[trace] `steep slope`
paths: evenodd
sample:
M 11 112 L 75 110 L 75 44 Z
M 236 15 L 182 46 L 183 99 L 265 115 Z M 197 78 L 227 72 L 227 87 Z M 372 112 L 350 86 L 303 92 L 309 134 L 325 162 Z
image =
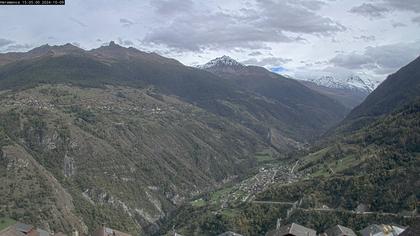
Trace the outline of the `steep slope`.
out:
M 343 130 L 341 125 L 307 153 L 300 153 L 289 161 L 292 169 L 304 178 L 299 181 L 291 183 L 281 180 L 256 196 L 256 200 L 261 202 L 229 203 L 227 209 L 213 206 L 196 207 L 193 205 L 182 207 L 166 225 L 177 225 L 181 233 L 200 232 L 201 235 L 209 235 L 220 230 L 231 230 L 247 235 L 262 235 L 275 226 L 278 218 L 282 218 L 284 223 L 295 222 L 322 231 L 336 224 L 346 225 L 356 230 L 360 230 L 370 224 L 376 223 L 412 225 L 419 220 L 420 178 L 419 172 L 420 164 L 420 90 L 418 86 L 420 79 L 418 72 L 420 68 L 419 59 L 416 60 L 392 75 L 364 102 L 350 114 L 343 124 L 368 116 L 374 118 L 357 126 L 352 126 L 350 130 Z M 290 206 L 297 201 L 295 207 Z
M 153 53 L 145 53 L 133 48 L 125 48 L 112 43 L 110 45 L 89 51 L 71 50 L 48 46 L 42 49 L 33 49 L 30 54 L 36 54 L 36 57 L 25 55 L 25 59 L 6 64 L 0 68 L 0 89 L 16 89 L 29 87 L 44 83 L 66 83 L 81 86 L 95 87 L 107 85 L 119 85 L 143 88 L 151 86 L 165 94 L 176 96 L 185 101 L 196 105 L 210 112 L 230 119 L 245 125 L 261 135 L 269 139 L 282 141 L 271 143 L 278 149 L 287 149 L 299 142 L 304 143 L 320 134 L 343 118 L 346 111 L 344 107 L 328 98 L 310 90 L 294 81 L 285 79 L 258 67 L 247 67 L 242 75 L 243 79 L 241 83 L 236 83 L 219 77 L 205 71 L 184 66 L 175 60 L 166 58 Z M 33 51 L 41 51 L 46 53 L 33 53 Z M 75 47 L 67 45 L 61 47 Z M 61 53 L 49 53 L 52 51 Z
M 349 121 L 365 117 L 374 117 L 387 114 L 415 100 L 419 97 L 420 85 L 420 57 L 415 60 L 395 73 L 391 75 L 371 94 L 367 98 L 363 103 L 352 111 L 345 121 Z
M 286 123 L 293 127 L 294 132 L 303 128 L 307 129 L 306 135 L 311 135 L 311 130 L 318 126 L 323 131 L 331 127 L 344 117 L 347 111 L 345 107 L 337 102 L 306 87 L 294 80 L 286 78 L 277 74 L 270 72 L 264 68 L 255 66 L 245 66 L 226 56 L 215 59 L 200 67 L 205 70 L 217 75 L 229 82 L 243 89 L 275 101 L 283 108 L 282 112 L 285 116 L 284 118 Z
M 397 223 L 401 225 L 410 225 L 417 221 L 419 216 L 417 211 L 420 206 L 418 200 L 420 196 L 420 176 L 418 170 L 420 166 L 420 99 L 406 106 L 350 134 L 335 136 L 333 141 L 329 141 L 327 145 L 314 150 L 311 154 L 300 159 L 299 170 L 311 178 L 289 185 L 276 185 L 260 195 L 257 199 L 267 201 L 294 201 L 302 199 L 303 210 L 298 210 L 287 221 L 296 221 L 323 230 L 334 224 L 345 224 L 359 230 L 373 223 Z M 310 211 L 304 208 L 325 208 L 324 206 L 335 210 L 334 212 Z M 361 206 L 370 213 L 365 215 L 355 213 L 356 209 Z
M 349 225 L 358 230 L 374 222 L 391 223 L 398 222 L 402 225 L 409 225 L 418 220 L 418 214 L 420 194 L 420 178 L 418 170 L 420 166 L 420 73 L 420 60 L 417 59 L 387 78 L 363 103 L 352 111 L 342 124 L 327 136 L 318 146 L 313 148 L 310 154 L 299 158 L 299 171 L 311 178 L 286 186 L 276 185 L 259 196 L 259 200 L 280 201 L 290 201 L 303 199 L 303 204 L 313 208 L 326 206 L 335 209 L 334 213 L 324 214 L 320 212 L 297 211 L 294 216 L 289 217 L 289 221 L 297 221 L 321 229 L 337 223 Z M 360 205 L 364 205 L 367 211 L 372 212 L 370 216 L 363 217 L 353 211 Z
M 406 217 L 416 215 L 416 211 L 420 197 L 420 178 L 418 170 L 420 166 L 420 91 L 419 87 L 420 79 L 420 64 L 418 58 L 389 77 L 358 107 L 353 110 L 341 125 L 319 146 L 314 148 L 312 153 L 299 159 L 301 163 L 299 169 L 312 177 L 308 180 L 296 183 L 287 187 L 283 186 L 274 187 L 260 196 L 261 200 L 286 201 L 301 199 L 307 199 L 309 206 L 319 206 L 326 205 L 335 209 L 353 210 L 360 204 L 366 205 L 369 211 L 376 213 L 383 218 L 382 222 L 390 223 L 398 221 L 402 224 L 410 224 L 417 219 Z M 331 221 L 353 224 L 356 229 L 360 229 L 375 220 L 368 217 L 362 221 L 350 222 L 338 213 L 325 218 Z M 318 220 L 315 213 L 311 215 L 299 214 L 289 220 L 299 219 L 308 224 L 323 226 L 327 220 Z M 386 219 L 380 212 L 393 213 L 393 219 Z M 359 122 L 356 127 L 355 122 Z
M 351 135 L 338 136 L 324 147 L 316 148 L 307 156 L 299 157 L 299 162 L 295 169 L 303 177 L 299 182 L 290 183 L 279 181 L 257 195 L 255 200 L 261 202 L 229 202 L 223 206 L 217 205 L 204 206 L 186 205 L 181 208 L 161 227 L 169 231 L 174 224 L 178 232 L 185 235 L 197 233 L 203 235 L 213 235 L 229 230 L 246 235 L 262 235 L 275 227 L 278 218 L 283 219 L 282 224 L 293 223 L 298 223 L 322 232 L 330 227 L 339 224 L 348 226 L 355 230 L 360 230 L 369 225 L 376 223 L 410 225 L 417 221 L 420 216 L 416 213 L 420 206 L 418 200 L 420 196 L 420 175 L 418 170 L 420 166 L 420 99 L 419 101 L 398 111 Z M 369 213 L 365 214 L 355 212 L 359 206 L 365 206 Z M 294 202 L 299 202 L 298 208 L 291 210 Z M 290 161 L 290 166 L 297 164 L 295 159 Z
M 0 212 L 11 216 L 25 222 L 35 222 L 45 229 L 55 231 L 65 230 L 70 231 L 76 228 L 81 229 L 82 233 L 87 227 L 74 212 L 75 208 L 72 197 L 60 184 L 54 176 L 41 165 L 21 146 L 8 139 L 2 131 L 2 133 L 0 155 L 0 190 L 0 206 L 1 204 Z
M 0 201 L 9 207 L 1 209 L 2 213 L 26 222 L 44 225 L 48 228 L 68 232 L 75 228 L 82 232 L 90 232 L 102 223 L 135 233 L 143 231 L 185 199 L 229 181 L 249 172 L 255 163 L 254 152 L 268 147 L 258 135 L 245 127 L 174 98 L 158 94 L 149 89 L 142 90 L 124 87 L 86 88 L 59 85 L 55 86 L 45 85 L 15 92 L 4 92 L 1 97 L 1 128 L 3 136 L 1 166 L 7 169 L 2 174 L 2 188 L 7 196 Z M 71 195 L 68 200 L 56 196 L 59 190 Z M 30 214 L 35 208 L 38 214 Z M 9 150 L 23 150 L 18 153 Z M 80 222 L 73 219 L 80 216 Z M 13 194 L 9 195 L 9 187 Z

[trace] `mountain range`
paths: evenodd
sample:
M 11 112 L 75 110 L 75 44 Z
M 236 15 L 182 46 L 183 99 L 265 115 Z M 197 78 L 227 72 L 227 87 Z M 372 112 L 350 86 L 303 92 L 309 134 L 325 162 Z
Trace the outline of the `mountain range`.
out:
M 377 87 L 379 83 L 368 79 L 367 78 L 363 79 L 359 76 L 354 74 L 348 74 L 350 75 L 342 76 L 326 75 L 318 77 L 299 78 L 298 82 L 300 82 L 306 86 L 339 102 L 348 108 L 352 109 L 358 105 Z
M 364 79 L 357 75 L 353 74 L 349 74 L 344 76 L 332 75 L 326 75 L 318 77 L 299 77 L 298 79 L 288 76 L 277 75 L 276 73 L 267 74 L 268 71 L 261 67 L 251 66 L 247 66 L 239 62 L 228 56 L 221 56 L 223 57 L 216 58 L 203 65 L 196 66 L 199 68 L 213 73 L 224 78 L 229 78 L 232 82 L 235 78 L 240 86 L 250 88 L 255 92 L 257 85 L 262 89 L 263 84 L 267 86 L 268 80 L 260 78 L 277 77 L 283 80 L 290 79 L 295 80 L 314 91 L 315 91 L 332 99 L 344 106 L 349 110 L 357 106 L 378 86 L 378 82 L 366 78 Z M 277 94 L 282 94 L 287 91 L 280 91 L 277 89 L 285 88 L 284 84 L 277 87 L 275 86 L 272 88 L 280 92 Z M 268 89 L 266 86 L 264 93 L 266 94 Z M 296 91 L 291 91 L 294 95 Z M 277 92 L 271 92 L 272 95 Z
M 307 137 L 313 136 L 308 131 L 316 127 L 323 129 L 333 126 L 335 120 L 339 119 L 338 115 L 345 115 L 349 110 L 342 104 L 330 98 L 304 86 L 295 80 L 273 73 L 262 67 L 254 66 L 246 66 L 227 56 L 214 59 L 198 68 L 203 69 L 242 89 L 256 95 L 263 96 L 277 103 L 284 110 L 281 112 L 288 127 L 293 127 L 291 131 L 283 129 L 282 131 L 291 135 L 299 129 L 298 133 L 305 132 Z M 295 122 L 299 119 L 304 126 Z M 307 112 L 311 112 L 312 116 L 306 116 Z
M 201 69 L 188 67 L 175 60 L 152 53 L 146 53 L 133 48 L 124 48 L 112 42 L 108 45 L 87 51 L 70 44 L 59 46 L 45 45 L 26 52 L 0 54 L 0 151 L 0 206 L 0 213 L 48 230 L 68 232 L 76 229 L 83 234 L 88 234 L 102 223 L 135 234 L 156 232 L 158 221 L 192 197 L 241 179 L 255 172 L 264 160 L 259 153 L 268 153 L 275 159 L 282 160 L 290 152 L 306 148 L 308 143 L 339 122 L 349 110 L 339 103 L 292 80 L 270 72 L 261 67 L 229 65 Z
M 84 50 L 70 44 L 59 46 L 45 45 L 26 52 L 0 54 L 0 198 L 0 214 L 52 231 L 72 232 L 75 228 L 82 234 L 89 234 L 102 224 L 134 234 L 149 235 L 167 234 L 174 226 L 184 234 L 214 235 L 231 229 L 247 235 L 263 235 L 289 208 L 260 206 L 248 201 L 294 202 L 300 200 L 310 209 L 327 206 L 338 210 L 335 214 L 307 213 L 308 209 L 296 212 L 287 219 L 321 230 L 334 222 L 358 228 L 373 220 L 368 216 L 362 217 L 348 213 L 360 204 L 369 206 L 372 211 L 391 213 L 389 220 L 408 225 L 410 218 L 400 217 L 403 213 L 416 211 L 420 187 L 418 174 L 419 158 L 419 84 L 420 58 L 392 75 L 368 96 L 360 105 L 339 98 L 337 90 L 362 91 L 360 86 L 356 89 L 303 83 L 256 66 L 246 66 L 225 55 L 197 68 L 186 66 L 176 60 L 111 43 L 96 49 Z M 360 85 L 361 79 L 353 77 L 347 84 Z M 267 180 L 269 184 L 258 185 Z
M 326 75 L 314 78 L 302 78 L 302 80 L 312 82 L 318 85 L 330 88 L 342 89 L 357 90 L 365 91 L 371 93 L 378 85 L 378 83 L 366 78 L 362 79 L 359 75 L 351 74 L 346 76 L 342 77 L 330 75 Z

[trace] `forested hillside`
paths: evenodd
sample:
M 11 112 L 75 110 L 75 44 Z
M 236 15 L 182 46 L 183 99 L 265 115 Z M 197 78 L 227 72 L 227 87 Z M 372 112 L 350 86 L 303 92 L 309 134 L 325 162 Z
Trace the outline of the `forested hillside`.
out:
M 192 234 L 213 235 L 227 229 L 236 231 L 245 235 L 262 235 L 275 225 L 278 218 L 282 218 L 284 223 L 294 222 L 311 227 L 321 232 L 336 224 L 346 225 L 358 231 L 369 224 L 394 223 L 408 226 L 418 220 L 417 210 L 419 209 L 420 189 L 420 177 L 419 173 L 420 163 L 420 90 L 416 89 L 420 83 L 420 76 L 416 76 L 420 68 L 418 59 L 390 77 L 363 103 L 350 114 L 340 126 L 330 132 L 308 151 L 299 153 L 289 159 L 289 166 L 301 175 L 300 180 L 295 182 L 280 181 L 255 196 L 255 201 L 233 202 L 227 208 L 211 205 L 198 207 L 194 205 L 180 209 L 164 226 L 175 225 L 181 233 Z M 290 214 L 286 213 L 296 201 L 298 206 Z M 387 101 L 393 99 L 391 103 L 375 103 L 371 105 L 373 101 Z M 358 214 L 356 209 L 362 209 L 370 214 Z M 366 111 L 358 118 L 353 117 L 361 110 Z M 364 120 L 356 125 L 357 119 Z M 401 81 L 402 86 L 394 81 Z

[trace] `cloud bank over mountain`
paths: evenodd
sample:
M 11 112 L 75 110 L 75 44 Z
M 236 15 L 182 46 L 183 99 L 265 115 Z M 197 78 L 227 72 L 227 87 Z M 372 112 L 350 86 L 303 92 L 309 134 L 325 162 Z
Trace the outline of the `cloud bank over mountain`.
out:
M 273 68 L 285 68 L 280 71 L 292 76 L 303 70 L 323 70 L 329 67 L 340 67 L 369 75 L 380 80 L 400 66 L 407 63 L 420 54 L 418 46 L 420 36 L 412 33 L 418 29 L 420 14 L 420 2 L 416 0 L 399 1 L 395 0 L 381 0 L 377 1 L 359 0 L 354 1 L 308 0 L 287 0 L 283 1 L 265 0 L 211 0 L 207 1 L 189 0 L 182 1 L 170 0 L 144 0 L 140 1 L 126 0 L 118 1 L 74 0 L 61 7 L 25 7 L 11 6 L 0 8 L 5 24 L 1 29 L 0 52 L 26 50 L 46 43 L 59 44 L 70 42 L 87 49 L 96 47 L 113 40 L 123 45 L 135 47 L 147 51 L 155 51 L 166 56 L 175 57 L 188 65 L 201 64 L 219 55 L 229 55 L 247 64 L 253 64 Z M 389 56 L 398 60 L 389 60 Z

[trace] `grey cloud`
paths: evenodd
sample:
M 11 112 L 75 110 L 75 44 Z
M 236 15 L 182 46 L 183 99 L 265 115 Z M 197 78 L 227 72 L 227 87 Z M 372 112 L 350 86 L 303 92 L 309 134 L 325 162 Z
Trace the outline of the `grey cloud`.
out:
M 388 74 L 394 72 L 400 68 L 416 58 L 420 55 L 420 42 L 412 42 L 414 43 L 394 44 L 372 47 L 367 47 L 363 53 L 340 54 L 331 59 L 330 62 L 336 66 L 351 69 L 369 69 L 378 74 Z
M 191 0 L 181 0 L 183 1 L 175 0 L 151 0 L 151 4 L 155 9 L 158 14 L 165 15 L 172 15 L 184 12 L 186 12 L 191 9 L 194 4 L 195 3 Z
M 366 17 L 373 18 L 382 18 L 388 11 L 389 13 L 389 9 L 383 6 L 371 4 L 372 3 L 363 3 L 362 5 L 355 7 L 354 7 L 349 11 L 352 13 L 358 14 Z
M 288 0 L 282 1 L 262 0 L 258 0 L 258 3 L 260 10 L 254 13 L 255 19 L 262 18 L 259 22 L 256 22 L 256 26 L 261 27 L 265 27 L 271 30 L 279 30 L 296 33 L 318 34 L 327 35 L 341 31 L 343 31 L 347 28 L 327 17 L 320 16 L 314 11 L 308 8 L 308 4 L 318 4 L 317 1 L 296 1 Z
M 120 21 L 121 24 L 125 27 L 129 27 L 135 24 L 134 22 L 130 20 L 125 18 L 121 18 Z
M 0 47 L 3 47 L 11 44 L 15 42 L 14 41 L 6 39 L 0 38 Z
M 369 56 L 353 53 L 349 54 L 344 54 L 338 55 L 331 59 L 330 62 L 337 66 L 339 66 L 351 69 L 359 69 L 363 66 L 365 65 L 373 62 L 371 58 Z
M 87 25 L 81 21 L 73 17 L 68 18 L 73 22 L 77 24 L 82 27 L 87 27 Z
M 256 52 L 252 52 L 247 55 L 249 56 L 258 56 L 262 55 L 262 53 L 258 51 L 254 51 Z
M 388 45 L 376 47 L 367 47 L 365 54 L 368 55 L 376 61 L 377 71 L 381 70 L 385 73 L 392 72 L 407 64 L 416 58 L 420 55 L 420 42 L 414 42 L 416 43 L 404 44 L 398 44 Z
M 359 40 L 361 40 L 367 42 L 375 41 L 376 39 L 376 37 L 372 35 L 368 36 L 366 35 L 363 35 L 359 36 L 355 36 L 354 39 Z
M 396 10 L 402 10 L 407 11 L 420 12 L 420 1 L 418 0 L 383 0 L 384 3 L 389 7 Z
M 304 0 L 300 1 L 302 6 L 310 10 L 320 10 L 325 4 L 326 6 L 326 3 L 321 1 L 311 0 Z
M 328 63 L 328 61 L 315 61 L 314 64 L 319 65 L 324 65 Z
M 414 18 L 413 17 L 412 22 L 416 23 L 420 25 L 420 16 L 418 16 Z
M 403 23 L 399 22 L 393 22 L 392 25 L 394 28 L 402 27 L 406 27 L 407 25 Z
M 318 9 L 324 4 L 319 1 L 306 0 L 298 1 L 287 0 L 283 1 L 257 0 L 255 8 L 245 8 L 241 9 L 240 13 L 230 13 L 193 10 L 178 16 L 168 25 L 164 27 L 154 29 L 142 39 L 144 41 L 164 45 L 182 50 L 197 51 L 214 48 L 261 48 L 267 43 L 271 43 L 299 41 L 305 40 L 300 36 L 296 37 L 288 36 L 287 33 L 315 34 L 321 36 L 331 35 L 337 32 L 345 30 L 345 27 L 329 18 L 318 15 L 313 9 Z M 163 11 L 163 3 L 171 5 L 172 1 L 165 1 L 161 0 L 154 3 L 160 5 L 159 11 Z
M 263 45 L 263 42 L 286 42 L 292 40 L 279 31 L 270 32 L 264 29 L 259 29 L 241 21 L 236 17 L 222 13 L 215 13 L 206 15 L 191 15 L 180 17 L 168 27 L 157 29 L 145 37 L 143 41 L 167 45 L 167 46 L 180 49 L 194 51 L 199 51 L 205 48 L 230 48 L 239 47 L 260 49 Z
M 134 44 L 133 42 L 129 40 L 125 40 L 121 38 L 118 38 L 118 44 L 125 46 L 133 46 Z
M 8 46 L 6 50 L 7 51 L 23 51 L 33 48 L 33 45 L 27 44 L 15 44 Z
M 349 11 L 366 17 L 375 18 L 379 18 L 384 17 L 386 13 L 396 10 L 401 11 L 409 11 L 413 12 L 420 13 L 420 0 L 380 0 L 382 1 L 377 1 L 373 3 L 364 3 L 360 6 L 354 7 Z
M 249 59 L 241 62 L 244 64 L 251 65 L 264 66 L 271 67 L 276 66 L 280 66 L 284 64 L 292 61 L 293 60 L 288 58 L 270 57 L 266 57 L 268 58 L 263 58 L 258 60 L 254 58 Z

